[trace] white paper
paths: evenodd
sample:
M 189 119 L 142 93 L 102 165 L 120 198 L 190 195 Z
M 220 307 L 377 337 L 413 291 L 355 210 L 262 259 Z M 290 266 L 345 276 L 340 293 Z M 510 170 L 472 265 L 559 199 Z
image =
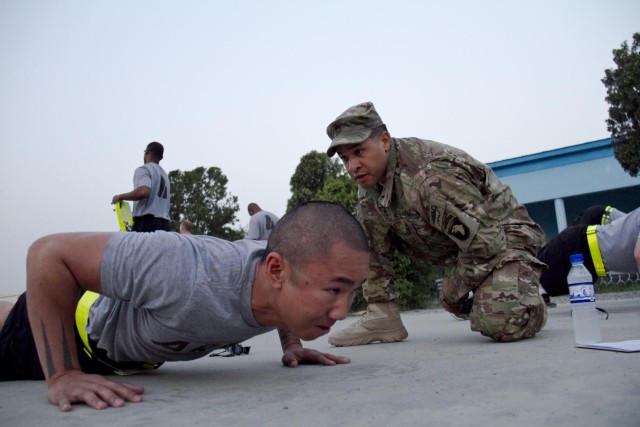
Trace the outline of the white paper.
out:
M 596 349 L 612 351 L 623 352 L 640 352 L 640 340 L 626 340 L 628 341 L 614 342 L 604 342 L 593 344 L 584 344 L 576 345 L 576 347 L 583 348 L 592 349 Z

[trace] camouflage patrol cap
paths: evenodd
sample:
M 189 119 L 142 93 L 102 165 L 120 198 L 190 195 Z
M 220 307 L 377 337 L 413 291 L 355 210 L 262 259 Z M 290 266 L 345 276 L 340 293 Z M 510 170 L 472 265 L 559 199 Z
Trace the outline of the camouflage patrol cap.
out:
M 353 145 L 358 144 L 366 140 L 370 136 L 373 129 L 384 124 L 382 120 L 376 111 L 372 102 L 366 102 L 354 106 L 348 109 L 339 116 L 327 127 L 327 134 L 332 140 L 326 155 L 332 157 L 335 153 L 337 147 L 341 145 Z

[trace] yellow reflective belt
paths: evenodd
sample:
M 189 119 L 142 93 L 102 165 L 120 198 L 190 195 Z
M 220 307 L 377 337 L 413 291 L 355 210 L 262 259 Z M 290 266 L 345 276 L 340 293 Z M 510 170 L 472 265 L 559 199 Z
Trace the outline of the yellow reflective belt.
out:
M 606 206 L 605 209 L 605 211 L 602 216 L 601 223 L 602 225 L 607 224 L 611 222 L 611 218 L 610 215 L 614 208 L 610 206 Z
M 120 231 L 130 231 L 133 226 L 134 222 L 130 211 L 128 203 L 123 201 L 119 201 L 115 203 L 117 216 L 120 228 Z
M 84 345 L 84 350 L 88 356 L 92 357 L 92 351 L 89 344 L 88 335 L 86 331 L 86 327 L 88 320 L 89 312 L 92 305 L 99 296 L 100 294 L 90 291 L 86 291 L 82 296 L 77 304 L 75 316 L 77 330 L 81 338 Z
M 605 269 L 598 243 L 596 233 L 597 225 L 591 225 L 587 227 L 587 240 L 591 256 L 597 275 L 601 277 L 606 275 L 606 269 Z
M 77 329 L 83 343 L 85 353 L 92 359 L 97 361 L 111 368 L 115 374 L 122 375 L 130 375 L 152 369 L 156 369 L 161 366 L 163 362 L 154 363 L 148 362 L 138 362 L 124 363 L 128 365 L 123 367 L 121 363 L 114 362 L 104 357 L 100 357 L 96 354 L 94 354 L 89 343 L 88 335 L 86 331 L 86 327 L 91 306 L 96 301 L 100 294 L 90 291 L 86 291 L 82 296 L 77 304 L 75 316 L 76 324 Z

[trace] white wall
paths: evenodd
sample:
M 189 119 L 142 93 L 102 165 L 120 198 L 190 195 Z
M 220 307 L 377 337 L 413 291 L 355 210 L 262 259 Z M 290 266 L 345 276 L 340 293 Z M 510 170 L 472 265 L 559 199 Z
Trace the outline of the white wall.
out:
M 503 182 L 510 186 L 514 194 L 520 203 L 529 203 L 555 199 L 572 196 L 633 186 L 640 185 L 640 177 L 634 178 L 624 171 L 617 160 L 613 157 L 609 157 L 595 160 L 536 171 L 527 173 L 508 176 L 500 178 Z

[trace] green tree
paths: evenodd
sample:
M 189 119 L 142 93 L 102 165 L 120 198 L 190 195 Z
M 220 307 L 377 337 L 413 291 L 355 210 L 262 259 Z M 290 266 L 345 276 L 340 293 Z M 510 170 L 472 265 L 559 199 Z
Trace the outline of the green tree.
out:
M 408 310 L 429 308 L 439 303 L 437 293 L 435 281 L 440 275 L 437 267 L 432 266 L 422 261 L 396 252 L 395 257 L 395 263 L 396 281 L 400 289 L 400 304 L 402 309 Z
M 621 48 L 613 50 L 613 59 L 618 68 L 605 70 L 605 77 L 601 80 L 607 89 L 606 101 L 610 104 L 609 111 L 609 117 L 606 121 L 608 129 L 616 140 L 613 145 L 615 156 L 625 171 L 634 177 L 638 175 L 640 168 L 640 33 L 634 33 L 631 49 L 626 41 L 622 43 Z
M 331 176 L 327 178 L 323 187 L 316 195 L 317 200 L 329 201 L 337 203 L 343 206 L 351 212 L 354 212 L 356 207 L 358 186 L 354 180 L 346 174 L 343 173 L 337 176 Z
M 287 212 L 291 211 L 295 207 L 302 203 L 313 200 L 317 200 L 317 196 L 324 186 L 328 178 L 333 177 L 337 177 L 342 171 L 342 167 L 339 161 L 330 159 L 325 153 L 321 153 L 317 151 L 311 151 L 302 157 L 293 175 L 290 180 L 290 189 L 292 194 L 287 203 Z
M 244 237 L 244 231 L 240 228 L 231 228 L 237 221 L 236 214 L 239 210 L 237 197 L 227 193 L 226 187 L 228 182 L 227 178 L 218 167 L 198 167 L 190 171 L 172 170 L 169 174 L 171 189 L 170 215 L 173 230 L 178 231 L 180 222 L 185 218 L 193 224 L 193 234 L 204 234 L 230 240 L 236 240 Z

